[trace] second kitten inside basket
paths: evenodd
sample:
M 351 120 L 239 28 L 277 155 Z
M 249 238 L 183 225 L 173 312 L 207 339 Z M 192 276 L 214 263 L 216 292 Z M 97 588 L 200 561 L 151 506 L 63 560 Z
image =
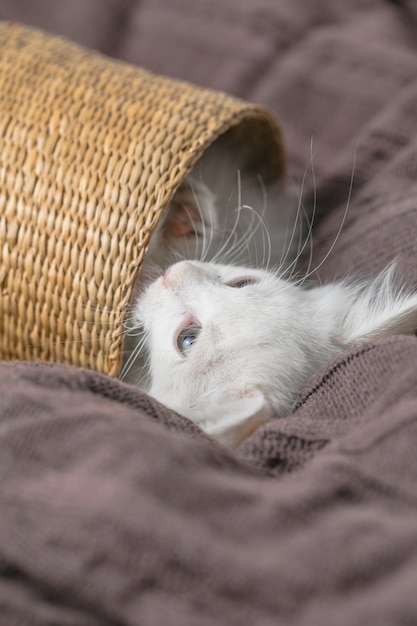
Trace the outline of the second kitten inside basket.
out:
M 179 261 L 165 270 L 145 272 L 132 309 L 133 344 L 124 371 L 124 379 L 143 388 L 158 400 L 192 420 L 227 448 L 233 449 L 258 426 L 271 417 L 290 414 L 300 392 L 310 376 L 326 363 L 354 345 L 383 336 L 397 333 L 414 334 L 417 326 L 417 295 L 396 288 L 391 267 L 371 282 L 360 284 L 344 282 L 306 287 L 304 282 L 291 281 L 284 277 L 283 272 L 205 261 Z M 213 200 L 204 188 L 198 190 L 193 181 L 188 181 L 170 208 L 159 243 L 167 236 L 183 236 L 200 219 L 208 230 L 214 228 Z M 189 189 L 199 197 L 200 217 Z

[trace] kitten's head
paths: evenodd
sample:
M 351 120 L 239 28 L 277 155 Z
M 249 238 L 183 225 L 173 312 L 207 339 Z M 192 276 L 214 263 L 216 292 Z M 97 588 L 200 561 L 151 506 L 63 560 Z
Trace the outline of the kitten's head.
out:
M 174 265 L 145 286 L 139 294 L 132 313 L 139 326 L 143 327 L 148 359 L 146 367 L 150 375 L 149 393 L 169 407 L 190 418 L 227 447 L 233 448 L 253 430 L 272 415 L 282 416 L 290 412 L 304 384 L 318 368 L 350 346 L 385 335 L 399 333 L 414 334 L 416 326 L 417 295 L 393 288 L 393 268 L 389 268 L 373 281 L 363 284 L 336 283 L 307 289 L 264 270 L 192 261 L 182 261 Z
M 191 418 L 205 430 L 230 447 L 236 444 L 273 412 L 282 415 L 289 411 L 300 387 L 300 378 L 303 382 L 307 375 L 309 354 L 305 347 L 309 342 L 306 335 L 309 306 L 307 292 L 266 271 L 209 263 L 183 261 L 172 266 L 139 296 L 133 315 L 145 330 L 150 370 L 149 393 L 166 405 Z

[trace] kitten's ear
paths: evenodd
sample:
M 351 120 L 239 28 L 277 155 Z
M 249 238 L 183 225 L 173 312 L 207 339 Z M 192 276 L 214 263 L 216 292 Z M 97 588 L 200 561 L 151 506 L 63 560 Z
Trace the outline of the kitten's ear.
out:
M 392 263 L 384 270 L 369 284 L 362 287 L 354 297 L 352 305 L 348 310 L 344 323 L 347 331 L 348 344 L 357 344 L 365 341 L 374 340 L 380 337 L 398 334 L 411 335 L 416 334 L 417 328 L 417 292 L 413 292 L 401 286 L 400 280 L 395 277 L 396 264 Z
M 178 237 L 201 234 L 208 227 L 213 229 L 216 225 L 216 216 L 215 197 L 206 185 L 190 177 L 185 179 L 176 192 L 167 210 L 167 214 L 163 223 L 163 229 L 165 236 L 171 236 Z
M 204 430 L 226 448 L 233 451 L 241 442 L 252 434 L 254 430 L 270 419 L 272 416 L 272 411 L 270 406 L 263 394 L 259 390 L 246 395 L 221 397 L 209 409 L 211 414 L 209 419 L 205 420 Z
M 353 335 L 350 342 L 352 344 L 356 344 L 377 339 L 381 337 L 399 334 L 406 335 L 415 335 L 417 332 L 417 293 L 400 297 L 386 304 L 382 303 L 379 308 L 376 307 L 370 311 L 365 310 Z
M 374 340 L 380 337 L 399 334 L 408 335 L 415 335 L 417 331 L 417 309 L 406 311 L 388 316 L 373 328 L 369 329 L 366 333 L 355 340 L 358 342 Z M 417 307 L 417 301 L 415 306 Z

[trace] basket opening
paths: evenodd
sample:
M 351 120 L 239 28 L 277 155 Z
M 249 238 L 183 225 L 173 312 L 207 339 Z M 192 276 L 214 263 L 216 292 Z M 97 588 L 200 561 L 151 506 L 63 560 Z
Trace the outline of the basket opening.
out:
M 164 267 L 179 259 L 212 260 L 250 266 L 276 265 L 280 260 L 282 252 L 282 232 L 278 232 L 283 222 L 282 214 L 287 211 L 289 199 L 285 186 L 282 148 L 271 128 L 270 121 L 249 117 L 229 129 L 208 146 L 176 191 L 168 206 L 161 216 L 145 257 L 145 264 L 154 263 Z M 175 212 L 187 193 L 195 207 L 193 227 L 185 238 L 186 229 L 177 228 L 172 237 L 168 227 L 175 221 Z M 195 236 L 194 229 L 200 234 Z

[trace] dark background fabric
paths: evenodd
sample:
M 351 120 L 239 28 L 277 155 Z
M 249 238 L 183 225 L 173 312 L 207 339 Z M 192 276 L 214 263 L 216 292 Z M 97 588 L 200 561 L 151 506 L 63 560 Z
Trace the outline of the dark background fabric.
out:
M 293 415 L 265 424 L 232 455 L 223 451 L 192 424 L 131 387 L 92 372 L 41 363 L 0 364 L 0 624 L 25 626 L 174 625 L 292 624 L 310 626 L 410 625 L 417 623 L 417 338 L 391 337 L 350 351 L 315 375 L 303 391 Z M 90 47 L 157 72 L 234 94 L 270 106 L 282 125 L 287 146 L 290 181 L 307 207 L 316 204 L 312 262 L 322 281 L 349 273 L 370 276 L 397 257 L 399 278 L 416 287 L 417 217 L 417 7 L 413 1 L 353 0 L 88 0 L 59 3 L 52 0 L 0 0 L 0 19 L 16 20 L 61 34 Z

